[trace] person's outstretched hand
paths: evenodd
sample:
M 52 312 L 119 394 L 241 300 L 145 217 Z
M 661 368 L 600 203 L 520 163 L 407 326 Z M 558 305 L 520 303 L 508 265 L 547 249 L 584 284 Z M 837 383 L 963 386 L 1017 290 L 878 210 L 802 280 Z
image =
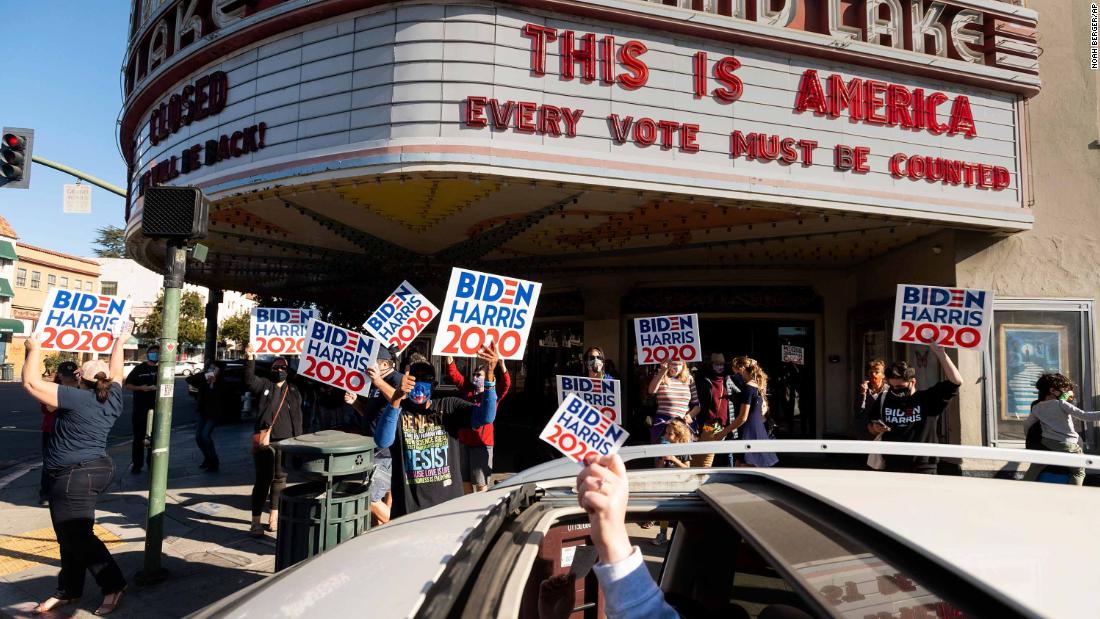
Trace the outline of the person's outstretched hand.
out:
M 591 536 L 602 563 L 610 565 L 627 558 L 633 551 L 626 529 L 625 516 L 629 495 L 625 465 L 620 457 L 616 454 L 609 456 L 589 455 L 585 460 L 585 465 L 577 478 L 578 503 L 588 514 L 592 527 Z

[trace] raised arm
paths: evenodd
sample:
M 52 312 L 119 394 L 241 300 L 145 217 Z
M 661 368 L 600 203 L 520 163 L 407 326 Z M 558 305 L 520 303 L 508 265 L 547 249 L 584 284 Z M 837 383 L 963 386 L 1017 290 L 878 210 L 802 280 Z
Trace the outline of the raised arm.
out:
M 510 374 L 507 369 L 503 360 L 499 360 L 499 364 L 500 372 L 497 381 L 497 390 L 498 402 L 506 396 L 511 387 L 511 381 Z
M 43 380 L 39 369 L 42 363 L 41 343 L 37 334 L 33 334 L 25 340 L 26 357 L 22 370 L 22 381 L 24 389 L 33 397 L 44 405 L 56 408 L 58 404 L 58 385 L 54 383 Z
M 460 390 L 464 389 L 466 381 L 464 376 L 458 369 L 453 357 L 447 356 L 447 366 L 446 370 L 449 379 L 456 388 Z
M 659 389 L 663 378 L 666 376 L 668 368 L 667 362 L 662 362 L 659 366 L 659 370 L 654 375 L 650 382 L 648 390 L 648 395 L 655 395 Z
M 937 358 L 944 372 L 946 379 L 956 385 L 961 385 L 963 381 L 962 376 L 960 372 L 953 362 L 947 355 L 945 350 L 937 344 L 931 344 L 930 348 Z
M 395 390 L 390 387 L 392 395 L 388 397 L 390 404 L 383 409 L 374 430 L 374 438 L 376 446 L 382 448 L 389 448 L 395 443 L 397 426 L 401 413 L 401 406 L 406 394 L 415 387 L 415 379 L 407 374 L 402 376 L 401 387 Z
M 256 393 L 264 389 L 267 381 L 255 375 L 255 355 L 254 348 L 250 342 L 246 348 L 245 381 L 245 385 L 251 392 Z
M 110 380 L 117 384 L 122 385 L 124 381 L 124 348 L 126 343 L 129 339 L 133 329 L 133 323 L 129 321 L 122 324 L 120 332 L 114 343 L 110 358 L 109 364 Z
M 1100 411 L 1085 411 L 1068 402 L 1062 401 L 1060 403 L 1061 409 L 1066 413 L 1077 419 L 1085 421 L 1100 421 Z

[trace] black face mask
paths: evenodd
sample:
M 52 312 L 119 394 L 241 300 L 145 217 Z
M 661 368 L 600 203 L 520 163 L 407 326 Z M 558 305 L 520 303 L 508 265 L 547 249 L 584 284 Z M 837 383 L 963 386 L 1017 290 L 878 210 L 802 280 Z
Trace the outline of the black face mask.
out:
M 900 397 L 908 396 L 910 393 L 909 386 L 896 388 L 891 386 L 890 393 L 895 396 Z
M 274 369 L 272 373 L 274 381 L 277 383 L 282 382 L 286 380 L 289 372 L 285 369 Z

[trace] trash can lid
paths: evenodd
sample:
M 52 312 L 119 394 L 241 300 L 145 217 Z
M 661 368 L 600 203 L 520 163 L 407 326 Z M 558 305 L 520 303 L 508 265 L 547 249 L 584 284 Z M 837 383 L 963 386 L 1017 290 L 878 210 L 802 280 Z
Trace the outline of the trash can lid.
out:
M 370 451 L 377 448 L 373 438 L 336 430 L 325 430 L 280 441 L 277 445 L 280 451 L 301 455 L 343 454 Z

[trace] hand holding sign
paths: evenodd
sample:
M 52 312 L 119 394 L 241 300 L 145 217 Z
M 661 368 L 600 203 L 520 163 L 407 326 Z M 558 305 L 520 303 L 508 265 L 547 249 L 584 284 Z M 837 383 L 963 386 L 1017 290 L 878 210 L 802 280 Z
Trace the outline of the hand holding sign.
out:
M 389 402 L 394 406 L 399 407 L 403 399 L 415 388 L 416 382 L 415 378 L 410 374 L 406 374 L 402 376 L 400 386 L 394 392 Z
M 485 363 L 486 367 L 491 370 L 495 368 L 499 357 L 495 341 L 491 341 L 485 346 L 484 346 L 478 351 L 477 356 L 481 361 Z
M 42 342 L 43 334 L 39 333 L 33 333 L 30 337 L 26 338 L 24 345 L 27 351 L 32 351 L 40 350 L 42 347 Z

